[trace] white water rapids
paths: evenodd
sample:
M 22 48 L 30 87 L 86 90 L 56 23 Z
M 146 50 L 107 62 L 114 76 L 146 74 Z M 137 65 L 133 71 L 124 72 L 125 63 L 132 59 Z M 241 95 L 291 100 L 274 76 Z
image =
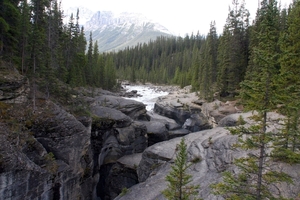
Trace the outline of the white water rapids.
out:
M 146 110 L 149 111 L 153 110 L 155 102 L 158 97 L 164 96 L 169 94 L 170 93 L 159 90 L 159 88 L 155 86 L 139 85 L 123 85 L 123 88 L 127 91 L 125 92 L 129 92 L 133 90 L 136 90 L 138 95 L 143 95 L 140 97 L 126 98 L 129 99 L 130 99 L 138 101 L 144 103 L 146 106 Z

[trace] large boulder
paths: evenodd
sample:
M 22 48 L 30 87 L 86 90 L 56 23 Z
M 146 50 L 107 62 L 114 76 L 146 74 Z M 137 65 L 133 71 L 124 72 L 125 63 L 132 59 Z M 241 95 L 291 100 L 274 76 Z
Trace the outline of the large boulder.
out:
M 222 119 L 228 115 L 236 113 L 241 113 L 243 109 L 243 107 L 239 105 L 238 105 L 237 101 L 229 101 L 225 102 L 225 103 L 218 100 L 214 100 L 213 102 L 206 102 L 202 104 L 202 111 L 205 116 L 207 116 L 210 122 L 214 127 L 217 126 L 221 119 Z
M 159 102 L 156 102 L 154 106 L 154 107 L 153 111 L 158 114 L 175 120 L 178 124 L 182 125 L 190 116 L 190 112 L 188 109 L 184 109 L 182 105 L 182 104 L 175 103 L 167 104 Z
M 117 128 L 129 127 L 133 120 L 129 117 L 120 111 L 112 108 L 100 106 L 93 106 L 91 109 L 92 115 L 93 113 L 93 125 L 97 126 L 98 128 L 103 129 L 111 128 L 110 126 Z M 109 122 L 114 123 L 110 125 L 109 126 Z
M 191 131 L 185 128 L 181 128 L 183 127 L 180 125 L 174 120 L 164 116 L 159 115 L 153 112 L 149 112 L 147 113 L 149 117 L 151 122 L 159 122 L 165 124 L 165 126 L 168 131 L 168 140 L 177 137 L 181 137 L 190 133 Z
M 160 115 L 157 114 L 151 111 L 150 111 L 148 112 L 147 113 L 148 118 L 149 116 L 150 121 L 157 121 L 165 124 L 166 128 L 170 131 L 180 129 L 181 127 L 181 125 L 180 125 L 173 119 Z
M 131 125 L 131 126 L 123 128 L 116 128 L 115 131 L 116 136 L 118 141 L 120 145 L 121 150 L 125 155 L 144 152 L 143 151 L 147 148 L 148 144 L 147 137 L 147 131 L 146 127 L 143 123 L 136 121 L 134 121 Z
M 202 109 L 198 102 L 198 96 L 194 93 L 189 93 L 190 87 L 186 87 L 181 90 L 176 91 L 178 92 L 173 92 L 166 96 L 158 98 L 154 106 L 154 113 L 175 120 L 176 123 L 183 128 L 189 130 L 190 132 L 194 132 L 206 129 L 211 128 L 210 122 L 208 121 L 207 116 L 202 113 Z M 169 125 L 171 132 L 180 128 L 175 126 L 174 127 L 174 122 Z M 174 137 L 177 136 L 173 134 Z
M 168 139 L 168 131 L 165 124 L 157 121 L 144 121 L 146 122 L 142 122 L 146 125 L 147 130 L 148 142 L 148 146 L 150 146 L 156 143 L 164 141 Z
M 128 99 L 127 99 L 120 97 L 108 95 L 102 95 L 95 98 L 93 104 L 92 102 L 92 106 L 101 106 L 115 109 L 120 111 L 126 115 L 133 119 L 140 119 L 145 117 L 146 115 L 146 108 L 144 104 L 143 103 Z
M 207 117 L 202 113 L 196 113 L 189 116 L 191 117 L 187 119 L 183 125 L 183 129 L 184 128 L 192 132 L 195 132 L 211 128 L 211 126 L 208 121 Z

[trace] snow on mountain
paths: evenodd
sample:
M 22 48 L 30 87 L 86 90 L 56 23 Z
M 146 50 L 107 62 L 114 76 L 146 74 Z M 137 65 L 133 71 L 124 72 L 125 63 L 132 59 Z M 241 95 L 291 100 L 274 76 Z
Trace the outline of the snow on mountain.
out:
M 98 41 L 99 52 L 119 50 L 123 49 L 129 46 L 134 46 L 140 43 L 140 44 L 149 42 L 150 40 L 154 40 L 158 37 L 163 36 L 169 36 L 173 35 L 167 28 L 162 25 L 147 18 L 144 15 L 137 13 L 124 12 L 117 14 L 110 11 L 101 11 L 93 12 L 90 10 L 83 7 L 79 7 L 79 24 L 84 26 L 85 34 L 87 41 L 89 40 L 89 33 L 92 32 L 92 36 L 93 42 Z M 73 7 L 68 9 L 64 12 L 65 16 L 64 22 L 67 24 L 72 12 L 76 21 L 77 7 Z
M 150 24 L 153 30 L 169 34 L 172 34 L 168 29 L 158 23 L 156 23 L 139 13 L 135 13 L 123 12 L 119 14 L 114 14 L 113 12 L 109 11 L 97 11 L 92 17 L 84 26 L 86 31 L 94 31 L 98 29 L 104 30 L 109 27 L 112 28 L 123 28 L 123 31 L 127 31 L 131 29 L 133 24 L 135 27 L 135 31 L 140 32 L 142 32 L 145 27 L 146 26 Z
M 84 25 L 86 22 L 90 20 L 95 13 L 91 10 L 87 8 L 83 7 L 71 7 L 66 10 L 64 10 L 64 23 L 68 23 L 68 22 L 72 13 L 75 20 L 76 19 L 77 11 L 78 8 L 79 10 L 79 23 L 80 25 Z

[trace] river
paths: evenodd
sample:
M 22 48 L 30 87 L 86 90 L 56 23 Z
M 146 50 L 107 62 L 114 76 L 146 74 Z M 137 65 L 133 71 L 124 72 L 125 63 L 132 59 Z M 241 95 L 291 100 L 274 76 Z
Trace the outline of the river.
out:
M 169 94 L 169 92 L 166 92 L 159 89 L 160 88 L 156 86 L 140 85 L 123 85 L 123 88 L 128 92 L 135 90 L 137 91 L 137 94 L 141 95 L 141 97 L 129 98 L 126 99 L 130 99 L 138 101 L 144 103 L 146 106 L 146 110 L 149 111 L 153 110 L 155 102 L 158 97 L 165 96 Z

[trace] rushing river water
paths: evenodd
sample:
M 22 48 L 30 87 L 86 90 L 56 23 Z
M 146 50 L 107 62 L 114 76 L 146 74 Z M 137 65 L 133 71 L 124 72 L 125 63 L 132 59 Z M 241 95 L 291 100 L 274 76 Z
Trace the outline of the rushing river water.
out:
M 130 99 L 138 101 L 144 103 L 146 106 L 147 111 L 149 111 L 153 110 L 154 106 L 155 103 L 157 98 L 163 96 L 168 95 L 168 92 L 166 92 L 159 90 L 159 88 L 155 86 L 139 85 L 123 85 L 124 89 L 128 92 L 135 90 L 137 91 L 137 94 L 142 95 L 141 97 L 129 98 L 127 99 Z

